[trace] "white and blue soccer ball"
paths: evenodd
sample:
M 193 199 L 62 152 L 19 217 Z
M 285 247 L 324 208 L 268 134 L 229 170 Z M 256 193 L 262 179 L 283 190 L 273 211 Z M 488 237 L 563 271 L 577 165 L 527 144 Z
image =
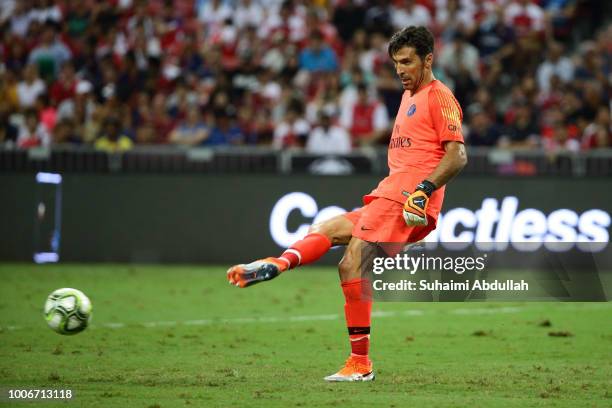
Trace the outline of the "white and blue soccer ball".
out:
M 44 307 L 44 315 L 48 325 L 51 329 L 62 335 L 70 335 L 78 333 L 84 330 L 90 324 L 92 313 L 92 305 L 90 299 L 82 292 L 76 289 L 70 288 L 62 288 L 54 291 L 48 297 Z

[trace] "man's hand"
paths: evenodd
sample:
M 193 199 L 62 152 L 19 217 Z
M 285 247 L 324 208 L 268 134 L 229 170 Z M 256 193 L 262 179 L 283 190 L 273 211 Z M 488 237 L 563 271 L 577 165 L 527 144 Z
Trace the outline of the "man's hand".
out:
M 405 191 L 402 194 L 408 197 L 403 207 L 403 216 L 405 221 L 408 226 L 426 226 L 428 222 L 426 212 L 429 198 L 436 188 L 434 184 L 424 179 L 417 187 L 415 191 L 411 194 Z
M 408 197 L 403 208 L 403 216 L 405 221 L 408 226 L 426 226 L 427 224 L 426 210 L 429 198 L 423 191 L 417 190 L 411 194 L 404 192 L 402 193 Z

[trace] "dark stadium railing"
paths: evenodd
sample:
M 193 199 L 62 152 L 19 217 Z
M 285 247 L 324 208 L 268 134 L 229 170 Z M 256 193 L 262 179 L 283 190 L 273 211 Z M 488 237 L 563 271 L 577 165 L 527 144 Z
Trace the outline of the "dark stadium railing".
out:
M 171 146 L 138 146 L 124 153 L 109 153 L 88 147 L 58 146 L 51 148 L 33 148 L 25 150 L 0 146 L 0 172 L 33 172 L 42 171 L 78 173 L 204 173 L 323 174 L 384 174 L 388 172 L 385 148 L 361 148 L 348 155 L 336 156 L 316 155 L 297 149 L 279 151 L 261 147 L 186 148 Z M 532 176 L 594 177 L 612 177 L 612 149 L 606 149 L 575 153 L 561 152 L 553 155 L 537 150 L 511 150 L 468 147 L 469 163 L 463 171 L 463 175 Z

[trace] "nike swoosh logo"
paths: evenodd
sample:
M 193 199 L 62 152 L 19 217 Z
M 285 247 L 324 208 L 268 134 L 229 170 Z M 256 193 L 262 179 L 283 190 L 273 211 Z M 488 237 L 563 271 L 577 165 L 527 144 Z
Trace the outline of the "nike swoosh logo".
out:
M 361 230 L 363 231 L 374 230 L 370 228 L 368 228 L 364 227 L 366 226 L 361 226 Z

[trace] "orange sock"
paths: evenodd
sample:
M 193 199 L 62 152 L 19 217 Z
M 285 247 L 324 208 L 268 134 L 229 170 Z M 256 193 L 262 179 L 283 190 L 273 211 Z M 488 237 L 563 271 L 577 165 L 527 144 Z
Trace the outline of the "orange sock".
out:
M 359 359 L 363 359 L 364 362 L 368 362 L 371 316 L 371 308 L 372 304 L 371 297 L 371 290 L 369 281 L 365 279 L 352 279 L 341 284 L 345 299 L 345 316 L 350 340 L 352 356 Z
M 303 239 L 296 242 L 279 257 L 280 259 L 285 260 L 288 264 L 288 269 L 296 268 L 299 265 L 303 265 L 311 263 L 317 260 L 327 253 L 331 247 L 331 242 L 327 236 L 319 233 L 312 233 L 305 236 Z

